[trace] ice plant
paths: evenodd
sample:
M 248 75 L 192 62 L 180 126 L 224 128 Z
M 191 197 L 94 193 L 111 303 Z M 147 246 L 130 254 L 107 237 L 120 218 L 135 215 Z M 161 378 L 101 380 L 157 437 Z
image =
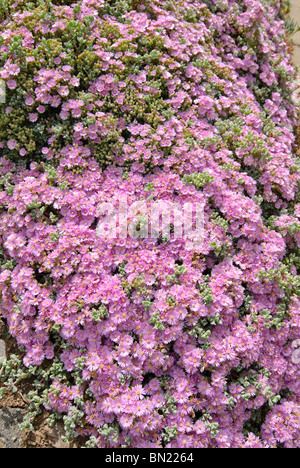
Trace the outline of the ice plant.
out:
M 1 175 L 0 276 L 1 312 L 22 353 L 12 356 L 2 367 L 0 394 L 17 389 L 20 381 L 35 375 L 32 391 L 27 395 L 31 411 L 23 424 L 33 429 L 35 415 L 44 408 L 51 412 L 51 422 L 63 417 L 67 437 L 84 436 L 88 447 L 204 447 L 223 448 L 300 447 L 300 409 L 299 362 L 293 358 L 293 344 L 300 336 L 299 262 L 300 232 L 299 165 L 295 152 L 295 129 L 298 111 L 293 101 L 295 73 L 289 57 L 284 19 L 285 1 L 266 0 L 211 1 L 167 0 L 103 0 L 23 2 L 0 1 L 0 78 L 6 85 L 6 102 L 0 106 L 0 171 Z M 201 248 L 190 249 L 185 238 L 158 238 L 105 238 L 97 236 L 100 203 L 108 202 L 117 206 L 122 196 L 133 202 L 204 203 L 205 238 Z

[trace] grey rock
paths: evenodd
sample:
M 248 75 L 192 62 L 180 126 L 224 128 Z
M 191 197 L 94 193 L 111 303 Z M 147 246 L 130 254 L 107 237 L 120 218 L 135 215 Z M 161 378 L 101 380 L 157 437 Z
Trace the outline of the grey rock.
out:
M 299 67 L 300 69 L 300 52 L 299 48 L 300 44 L 300 32 L 297 32 L 292 38 L 295 45 L 294 50 L 294 55 L 293 57 L 295 65 Z M 291 9 L 290 16 L 294 21 L 300 25 L 300 4 L 299 0 L 291 0 Z
M 0 410 L 0 446 L 3 445 L 3 448 L 21 448 L 22 440 L 21 436 L 22 432 L 20 426 L 20 424 L 23 420 L 25 412 L 24 410 L 16 408 L 4 408 Z
M 4 361 L 5 363 L 6 359 L 6 346 L 4 341 L 2 340 L 0 340 L 0 364 Z

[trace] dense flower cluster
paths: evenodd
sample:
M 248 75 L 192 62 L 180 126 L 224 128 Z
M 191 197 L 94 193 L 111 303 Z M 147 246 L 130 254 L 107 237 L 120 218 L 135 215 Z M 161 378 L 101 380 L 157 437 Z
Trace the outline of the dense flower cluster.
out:
M 300 407 L 299 364 L 293 358 L 293 342 L 300 336 L 299 263 L 300 234 L 299 163 L 294 153 L 294 130 L 297 114 L 292 98 L 295 73 L 289 59 L 283 15 L 285 2 L 270 0 L 150 0 L 86 0 L 74 2 L 1 0 L 0 77 L 6 84 L 6 103 L 0 107 L 1 312 L 23 355 L 11 357 L 2 370 L 3 391 L 15 387 L 22 378 L 35 376 L 34 389 L 28 396 L 32 412 L 27 421 L 29 428 L 40 408 L 47 408 L 55 418 L 63 417 L 68 437 L 84 436 L 89 447 L 300 447 Z M 123 196 L 131 203 L 156 201 L 204 203 L 205 238 L 201 249 L 190 249 L 185 239 L 169 238 L 102 238 L 97 235 L 98 206 L 105 201 L 116 205 Z

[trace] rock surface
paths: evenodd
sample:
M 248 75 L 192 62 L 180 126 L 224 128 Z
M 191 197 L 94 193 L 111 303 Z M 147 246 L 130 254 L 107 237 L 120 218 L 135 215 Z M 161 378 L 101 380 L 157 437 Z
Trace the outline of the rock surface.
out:
M 297 66 L 298 66 L 299 70 L 299 75 L 300 73 L 300 31 L 293 36 L 293 40 L 295 45 L 294 50 L 294 61 Z M 300 25 L 300 1 L 298 0 L 291 0 L 291 5 L 292 7 L 290 17 Z
M 0 340 L 0 363 L 6 361 L 6 346 L 4 341 L 2 340 Z M 1 364 L 0 367 L 1 369 Z
M 24 414 L 25 414 L 24 410 L 16 408 L 4 408 L 0 410 L 0 448 L 21 448 L 22 442 L 22 432 L 20 428 L 20 424 L 23 420 Z

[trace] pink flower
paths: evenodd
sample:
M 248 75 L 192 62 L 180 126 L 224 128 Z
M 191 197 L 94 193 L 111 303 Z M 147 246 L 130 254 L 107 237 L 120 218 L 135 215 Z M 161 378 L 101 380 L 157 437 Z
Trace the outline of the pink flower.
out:
M 134 417 L 125 414 L 125 415 L 120 416 L 118 420 L 120 425 L 123 429 L 127 429 L 131 427 L 133 423 Z
M 38 115 L 36 113 L 33 113 L 29 114 L 29 120 L 32 122 L 36 122 L 38 119 Z
M 87 361 L 86 364 L 88 370 L 91 371 L 95 371 L 99 369 L 101 362 L 101 361 L 98 355 L 94 353 L 93 352 Z
M 69 94 L 69 88 L 67 86 L 63 86 L 58 89 L 58 94 L 59 92 L 60 96 L 68 96 Z
M 15 76 L 19 74 L 20 73 L 20 69 L 18 65 L 11 64 L 8 69 L 9 69 L 10 74 Z
M 57 96 L 55 96 L 51 98 L 51 102 L 50 102 L 52 107 L 56 108 L 59 107 L 60 103 L 61 105 L 61 99 Z
M 7 146 L 10 150 L 12 150 L 16 149 L 16 148 L 18 145 L 16 141 L 17 140 L 10 139 L 9 141 L 8 139 Z
M 10 75 L 10 73 L 8 69 L 4 69 L 0 71 L 0 75 L 2 79 L 8 79 Z
M 16 89 L 17 85 L 16 81 L 11 79 L 6 82 L 8 88 L 12 90 Z
M 80 80 L 77 78 L 71 78 L 70 81 L 69 81 L 72 86 L 77 87 L 80 85 Z
M 28 106 L 32 106 L 34 103 L 34 98 L 31 96 L 27 96 L 25 100 L 26 105 Z

